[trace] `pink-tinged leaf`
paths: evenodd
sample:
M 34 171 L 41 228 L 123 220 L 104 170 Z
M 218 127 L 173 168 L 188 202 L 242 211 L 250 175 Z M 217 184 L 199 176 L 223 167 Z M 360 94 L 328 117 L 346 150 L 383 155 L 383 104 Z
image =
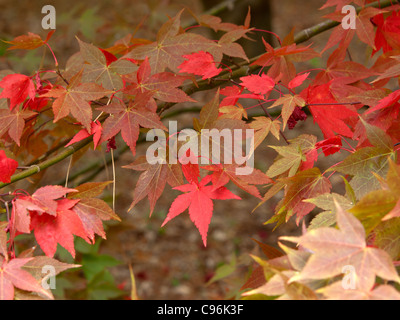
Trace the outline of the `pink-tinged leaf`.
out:
M 4 150 L 0 150 L 0 181 L 4 183 L 10 183 L 11 181 L 11 177 L 14 173 L 18 166 L 18 162 L 13 159 L 7 157 Z
M 22 269 L 21 268 L 34 258 L 15 258 L 7 262 L 8 261 L 3 260 L 2 264 L 0 260 L 0 300 L 14 300 L 14 287 L 27 291 L 36 292 L 41 294 L 45 296 L 46 298 L 51 299 L 53 298 L 51 294 L 45 290 L 37 280 L 28 272 Z
M 15 237 L 17 231 L 24 233 L 30 233 L 31 227 L 31 219 L 30 212 L 35 212 L 39 215 L 48 214 L 46 215 L 57 216 L 58 204 L 56 200 L 63 197 L 68 193 L 77 191 L 75 189 L 71 189 L 60 186 L 46 186 L 41 188 L 40 188 L 31 196 L 19 196 L 13 200 L 13 204 L 11 220 L 11 238 Z
M 50 215 L 54 215 L 55 216 L 58 209 L 59 204 L 56 200 L 66 196 L 67 193 L 75 192 L 77 190 L 55 185 L 54 186 L 48 185 L 50 186 L 45 186 L 38 189 L 34 192 L 30 198 L 30 201 L 35 204 L 42 208 L 43 211 Z
M 357 290 L 370 291 L 375 283 L 376 276 L 393 281 L 400 282 L 400 279 L 389 255 L 383 250 L 367 246 L 365 238 L 366 234 L 361 222 L 351 214 L 345 211 L 337 204 L 336 214 L 339 230 L 335 228 L 324 228 L 312 229 L 305 234 L 298 238 L 288 237 L 283 237 L 280 239 L 296 242 L 313 253 L 300 273 L 292 277 L 290 281 L 297 281 L 303 279 L 321 279 L 330 278 L 342 274 L 344 266 L 352 265 L 355 269 L 355 285 Z
M 32 99 L 35 97 L 35 87 L 33 82 L 31 78 L 25 75 L 21 74 L 9 74 L 3 78 L 0 82 L 0 86 L 3 90 L 0 95 L 0 98 L 10 98 L 10 111 L 19 104 L 25 101 L 28 96 Z

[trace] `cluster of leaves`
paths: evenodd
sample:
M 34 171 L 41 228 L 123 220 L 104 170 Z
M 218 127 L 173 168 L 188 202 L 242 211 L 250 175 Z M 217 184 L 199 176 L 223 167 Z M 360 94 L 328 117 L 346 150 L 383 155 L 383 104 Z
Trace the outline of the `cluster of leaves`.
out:
M 213 200 L 242 199 L 226 188 L 231 181 L 242 191 L 260 199 L 260 206 L 283 191 L 283 195 L 267 223 L 283 224 L 293 217 L 298 225 L 316 208 L 322 209 L 304 230 L 302 237 L 281 237 L 298 245 L 298 250 L 279 244 L 285 253 L 275 252 L 270 261 L 254 257 L 260 265 L 243 287 L 246 296 L 260 295 L 296 299 L 323 298 L 400 298 L 394 284 L 400 280 L 395 268 L 400 252 L 398 236 L 400 170 L 395 145 L 400 140 L 399 125 L 400 90 L 391 90 L 385 87 L 400 76 L 400 7 L 387 1 L 383 4 L 360 0 L 355 30 L 336 26 L 321 54 L 309 46 L 300 45 L 292 32 L 282 40 L 277 48 L 263 40 L 266 53 L 250 60 L 237 40 L 251 38 L 257 31 L 250 27 L 250 12 L 241 26 L 223 23 L 218 18 L 205 15 L 196 18 L 200 27 L 217 32 L 219 39 L 210 39 L 181 25 L 182 10 L 161 27 L 155 40 L 131 38 L 117 41 L 114 46 L 104 49 L 77 39 L 80 50 L 69 59 L 64 69 L 60 70 L 55 56 L 49 44 L 52 32 L 44 40 L 32 33 L 8 41 L 14 49 L 33 50 L 45 45 L 53 53 L 55 69 L 37 71 L 31 76 L 16 74 L 9 70 L 0 71 L 0 175 L 1 187 L 18 180 L 17 170 L 23 169 L 15 159 L 24 159 L 24 165 L 35 169 L 34 174 L 71 154 L 56 155 L 65 146 L 75 150 L 92 142 L 95 149 L 106 143 L 107 151 L 115 149 L 119 134 L 134 157 L 140 134 L 152 129 L 168 133 L 162 121 L 164 111 L 178 103 L 197 103 L 190 94 L 200 90 L 218 88 L 210 101 L 202 106 L 199 117 L 192 120 L 197 139 L 217 146 L 221 154 L 231 154 L 239 141 L 222 142 L 211 136 L 206 136 L 203 129 L 229 130 L 235 138 L 234 130 L 254 130 L 254 150 L 270 147 L 279 154 L 266 172 L 237 163 L 199 163 L 200 152 L 184 141 L 158 149 L 158 156 L 164 155 L 166 160 L 151 164 L 142 155 L 124 168 L 142 172 L 136 184 L 130 209 L 147 196 L 152 213 L 167 184 L 182 193 L 173 201 L 162 226 L 188 209 L 190 218 L 200 233 L 204 247 L 213 213 Z M 49 264 L 57 266 L 59 271 L 74 267 L 52 259 L 59 244 L 75 257 L 74 235 L 93 245 L 96 235 L 106 239 L 102 221 L 119 218 L 99 196 L 110 182 L 90 182 L 73 188 L 51 185 L 43 186 L 30 194 L 26 190 L 16 189 L 0 195 L 5 208 L 4 221 L 0 225 L 0 299 L 10 299 L 35 294 L 49 299 L 53 296 L 40 285 L 42 278 L 35 270 Z M 370 68 L 346 58 L 350 43 L 356 37 L 366 44 L 372 55 L 381 54 Z M 33 256 L 33 252 L 16 254 L 15 239 L 21 233 L 32 233 L 45 256 Z M 291 140 L 286 139 L 285 131 L 295 128 L 298 122 L 306 120 L 309 114 L 321 131 L 323 138 L 304 133 Z M 336 46 L 327 59 L 326 69 L 297 71 L 298 64 L 318 57 Z M 343 290 L 340 279 L 345 265 L 352 265 L 356 271 L 355 290 Z M 349 153 L 322 173 L 316 164 L 319 158 L 343 152 Z M 345 17 L 340 8 L 353 1 L 328 0 L 324 7 L 337 7 L 327 18 L 340 22 Z M 342 174 L 346 192 L 342 195 L 332 191 L 332 174 Z M 265 146 L 265 140 L 270 134 L 287 145 Z M 178 162 L 169 161 L 170 147 L 182 150 Z M 247 112 L 253 108 L 263 109 L 264 115 L 252 117 Z M 279 116 L 273 118 L 267 109 L 278 109 Z M 258 186 L 267 187 L 268 191 L 263 196 Z M 224 61 L 234 62 L 226 69 Z M 240 170 L 250 172 L 246 175 L 237 174 Z M 214 159 L 211 149 L 208 159 Z

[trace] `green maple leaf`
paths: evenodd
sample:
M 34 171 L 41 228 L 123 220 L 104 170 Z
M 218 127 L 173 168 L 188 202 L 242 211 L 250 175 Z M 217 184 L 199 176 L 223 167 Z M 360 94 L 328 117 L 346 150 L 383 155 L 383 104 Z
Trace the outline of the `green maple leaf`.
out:
M 352 175 L 353 177 L 350 184 L 354 190 L 357 199 L 359 199 L 372 190 L 377 190 L 380 186 L 379 182 L 374 175 L 384 176 L 387 172 L 389 159 L 394 155 L 392 140 L 383 130 L 375 126 L 370 125 L 361 119 L 361 120 L 365 127 L 368 140 L 373 146 L 359 149 L 346 158 L 344 161 L 330 170 L 335 170 L 341 173 Z

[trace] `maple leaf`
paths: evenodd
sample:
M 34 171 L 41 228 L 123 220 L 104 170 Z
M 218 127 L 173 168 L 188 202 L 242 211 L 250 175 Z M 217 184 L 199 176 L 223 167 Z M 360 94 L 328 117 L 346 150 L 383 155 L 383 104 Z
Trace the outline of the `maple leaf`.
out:
M 183 73 L 184 72 L 202 76 L 203 80 L 211 78 L 218 75 L 222 70 L 222 68 L 217 68 L 213 57 L 209 52 L 200 51 L 195 53 L 187 55 L 183 55 L 183 58 L 188 59 L 178 66 L 180 70 L 179 72 Z
M 223 164 L 225 165 L 218 164 L 220 165 L 215 165 L 205 166 L 201 168 L 208 170 L 213 171 L 212 178 L 212 183 L 215 189 L 216 189 L 225 185 L 230 181 L 231 181 L 240 188 L 250 194 L 258 198 L 261 198 L 260 194 L 258 190 L 254 185 L 268 184 L 273 182 L 270 178 L 258 169 L 252 168 L 251 174 L 245 175 L 237 175 L 237 170 L 239 166 L 236 164 Z M 240 167 L 244 170 L 247 169 L 244 167 Z
M 112 114 L 106 120 L 103 125 L 103 131 L 100 143 L 104 142 L 113 137 L 120 132 L 123 139 L 130 148 L 134 155 L 136 152 L 136 142 L 139 136 L 139 126 L 152 129 L 161 129 L 167 131 L 167 129 L 161 122 L 159 117 L 156 113 L 149 110 L 146 106 L 152 93 L 144 93 L 136 96 L 134 101 L 130 100 L 127 107 L 122 101 L 113 102 L 104 108 L 99 108 L 99 110 Z
M 0 82 L 0 86 L 3 90 L 0 95 L 0 98 L 10 98 L 10 111 L 19 104 L 25 101 L 28 96 L 32 99 L 36 96 L 35 95 L 36 90 L 33 82 L 31 78 L 25 75 L 21 74 L 9 74 L 4 77 Z
M 178 196 L 172 203 L 166 218 L 161 227 L 187 209 L 189 209 L 189 214 L 190 218 L 199 231 L 205 247 L 207 243 L 207 233 L 213 212 L 213 199 L 218 199 L 222 200 L 231 199 L 242 199 L 224 187 L 220 187 L 216 189 L 211 185 L 206 186 L 212 179 L 211 174 L 198 181 L 198 174 L 194 174 L 192 170 L 189 170 L 192 174 L 189 174 L 184 170 L 185 177 L 190 183 L 172 188 L 186 193 Z M 185 168 L 186 164 L 181 166 Z
M 375 111 L 383 109 L 388 107 L 400 100 L 400 90 L 396 90 L 381 100 L 380 100 L 378 104 L 372 108 L 368 109 L 365 114 L 369 114 Z
M 258 65 L 264 67 L 271 66 L 266 74 L 274 79 L 276 79 L 281 76 L 282 83 L 286 85 L 296 76 L 296 70 L 293 62 L 302 62 L 319 56 L 318 53 L 308 47 L 297 46 L 293 41 L 293 37 L 289 36 L 286 41 L 282 41 L 282 48 L 275 49 L 263 39 L 264 45 L 267 52 L 250 65 Z
M 105 240 L 106 236 L 102 221 L 113 220 L 121 221 L 116 213 L 108 206 L 106 202 L 101 199 L 95 198 L 101 194 L 106 186 L 112 182 L 108 181 L 106 182 L 91 182 L 83 184 L 74 189 L 78 192 L 68 195 L 68 198 L 75 201 L 79 201 L 71 209 L 79 218 L 87 237 L 94 243 L 94 235 L 97 234 Z
M 375 37 L 375 48 L 372 54 L 373 55 L 381 49 L 382 49 L 384 53 L 396 49 L 400 49 L 400 35 L 399 37 L 400 29 L 400 12 L 392 11 L 391 15 L 385 19 L 383 14 L 376 15 L 372 18 L 372 22 L 377 26 Z
M 269 108 L 272 108 L 277 106 L 282 105 L 282 111 L 281 111 L 283 122 L 283 130 L 284 130 L 289 119 L 295 110 L 296 107 L 304 107 L 306 104 L 305 100 L 300 96 L 298 95 L 286 94 L 276 100 Z
M 239 78 L 242 82 L 241 81 L 241 85 L 245 87 L 248 90 L 256 94 L 268 95 L 271 92 L 275 85 L 275 81 L 269 76 L 265 74 L 260 75 L 262 76 L 256 75 L 251 75 Z
M 254 150 L 262 143 L 269 133 L 270 132 L 272 133 L 274 137 L 278 140 L 280 139 L 280 128 L 281 122 L 278 120 L 272 120 L 269 118 L 263 116 L 261 117 L 253 117 L 254 121 L 252 121 L 249 125 L 251 128 L 255 130 L 254 137 Z
M 387 12 L 378 8 L 370 7 L 365 7 L 358 12 L 355 18 L 356 28 L 355 30 L 351 29 L 344 29 L 341 24 L 335 28 L 333 32 L 339 33 L 336 36 L 336 41 L 332 39 L 332 37 L 328 40 L 328 44 L 323 51 L 327 50 L 331 46 L 340 41 L 339 39 L 343 39 L 347 36 L 346 44 L 346 48 L 355 34 L 357 34 L 358 38 L 363 42 L 370 46 L 375 50 L 375 42 L 374 38 L 375 32 L 373 23 L 371 22 L 371 18 L 382 13 Z M 333 13 L 324 16 L 324 17 L 335 21 L 342 22 L 346 14 L 340 10 Z
M 393 144 L 391 139 L 384 131 L 377 127 L 369 124 L 361 119 L 361 121 L 365 127 L 367 136 L 369 141 L 373 146 L 364 147 L 357 150 L 351 154 L 341 163 L 334 168 L 336 171 L 354 176 L 353 177 L 350 184 L 354 190 L 355 194 L 358 199 L 360 198 L 370 191 L 379 189 L 380 185 L 379 182 L 372 173 L 380 175 L 384 175 L 388 167 L 388 159 L 392 156 L 393 150 Z
M 329 180 L 323 176 L 318 168 L 312 168 L 300 172 L 293 176 L 288 178 L 284 178 L 283 182 L 285 183 L 285 193 L 284 197 L 277 206 L 275 216 L 267 222 L 272 222 L 278 218 L 283 219 L 287 222 L 290 218 L 292 216 L 296 214 L 296 222 L 298 226 L 301 219 L 315 208 L 314 204 L 305 202 L 304 200 L 329 192 L 332 186 Z
M 100 49 L 90 44 L 84 42 L 77 38 L 80 48 L 82 59 L 87 62 L 84 66 L 83 76 L 82 78 L 83 82 L 91 82 L 93 81 L 108 90 L 112 90 L 114 91 L 122 89 L 124 85 L 121 76 L 122 75 L 131 73 L 137 70 L 137 66 L 128 59 L 118 59 L 113 55 L 105 50 Z
M 37 114 L 38 113 L 28 110 L 19 110 L 17 107 L 12 110 L 6 109 L 0 109 L 0 137 L 5 136 L 3 135 L 7 133 L 15 142 L 20 147 L 20 141 L 25 125 L 25 120 Z
M 240 120 L 243 118 L 248 119 L 247 111 L 243 107 L 243 106 L 239 104 L 238 106 L 230 105 L 222 106 L 220 105 L 219 111 L 220 113 L 218 118 L 221 119 L 226 119 L 224 118 Z
M 369 291 L 357 290 L 358 289 L 344 290 L 343 285 L 341 281 L 338 281 L 328 286 L 317 290 L 320 294 L 321 292 L 327 300 L 400 300 L 400 294 L 393 286 L 389 285 L 379 285 L 375 287 Z
M 326 157 L 340 151 L 342 144 L 341 139 L 339 136 L 335 136 L 335 137 L 330 138 L 316 143 L 315 147 L 318 149 L 321 148 Z
M 322 85 L 310 86 L 302 91 L 301 96 L 305 99 L 314 119 L 314 122 L 317 122 L 325 138 L 327 139 L 335 136 L 335 132 L 343 136 L 352 137 L 353 133 L 343 120 L 349 119 L 347 118 L 358 116 L 357 112 L 348 108 L 343 105 L 335 105 L 337 102 L 330 90 L 331 82 Z M 328 103 L 334 103 L 331 105 Z
M 35 49 L 46 44 L 49 40 L 55 31 L 56 30 L 51 30 L 47 35 L 46 39 L 43 41 L 39 35 L 30 32 L 29 31 L 27 35 L 23 35 L 16 37 L 11 41 L 2 41 L 13 45 L 6 50 L 23 49 L 30 50 Z
M 364 291 L 370 291 L 375 283 L 375 277 L 378 276 L 384 279 L 400 282 L 400 279 L 389 255 L 383 250 L 367 246 L 365 239 L 366 236 L 365 231 L 360 221 L 351 214 L 338 207 L 336 211 L 336 218 L 339 229 L 325 227 L 311 230 L 300 237 L 281 237 L 280 239 L 297 243 L 313 253 L 302 270 L 291 278 L 290 282 L 297 281 L 303 279 L 321 279 L 330 278 L 342 274 L 343 266 L 350 265 L 355 268 L 355 281 L 356 289 Z
M 167 161 L 164 163 L 149 164 L 145 158 L 146 157 L 141 157 L 131 164 L 123 167 L 129 169 L 143 171 L 138 180 L 133 195 L 134 199 L 128 210 L 129 211 L 140 201 L 146 197 L 148 197 L 150 205 L 150 217 L 154 209 L 157 201 L 164 190 L 166 183 L 168 183 L 172 188 L 183 184 L 182 172 L 179 164 L 171 164 Z
M 330 227 L 336 223 L 336 208 L 337 210 L 336 202 L 339 206 L 345 210 L 350 210 L 354 205 L 354 203 L 348 199 L 348 198 L 336 193 L 327 193 L 319 195 L 314 198 L 303 200 L 306 202 L 311 203 L 324 210 L 316 215 L 312 220 L 309 225 L 307 229 L 308 230 L 314 229 L 322 227 Z
M 216 32 L 219 31 L 224 31 L 226 32 L 234 30 L 239 28 L 240 27 L 232 23 L 222 22 L 221 18 L 217 16 L 207 14 L 203 14 L 199 17 L 194 16 L 196 17 L 195 18 L 199 23 L 200 25 L 211 28 L 212 29 Z
M 14 300 L 14 287 L 27 291 L 36 292 L 43 295 L 49 299 L 53 299 L 51 293 L 47 292 L 35 278 L 28 272 L 21 268 L 34 258 L 15 258 L 9 261 L 3 260 L 0 256 L 0 300 Z
M 311 72 L 307 72 L 307 73 L 297 75 L 297 76 L 288 83 L 288 88 L 293 89 L 301 85 L 308 77 L 310 73 Z
M 248 63 L 249 61 L 241 45 L 234 42 L 243 37 L 249 38 L 245 35 L 253 29 L 245 28 L 240 28 L 238 29 L 229 31 L 222 36 L 218 41 L 216 45 L 210 47 L 209 50 L 204 50 L 210 52 L 214 58 L 215 62 L 221 62 L 224 54 L 231 57 L 237 57 L 246 60 Z
M 378 179 L 380 184 L 382 185 L 382 189 L 374 190 L 368 193 L 360 199 L 354 207 L 348 211 L 352 213 L 360 220 L 368 234 L 380 226 L 382 227 L 382 222 L 397 216 L 399 215 L 399 181 L 399 168 L 393 161 L 389 159 L 389 167 L 386 180 Z M 395 220 L 392 220 L 392 227 L 396 228 Z M 385 227 L 386 231 L 390 232 L 390 227 Z M 379 232 L 381 237 L 383 236 L 382 228 Z M 378 240 L 382 241 L 382 238 Z
M 79 200 L 63 199 L 57 201 L 57 209 L 56 216 L 51 215 L 46 213 L 40 214 L 34 211 L 30 213 L 31 219 L 30 229 L 34 231 L 34 233 L 36 240 L 43 251 L 48 257 L 53 257 L 56 251 L 58 242 L 62 246 L 75 258 L 74 235 L 79 236 L 89 243 L 90 243 L 81 220 L 75 212 L 71 210 Z
M 75 189 L 71 189 L 60 186 L 45 186 L 35 191 L 31 196 L 17 196 L 12 202 L 13 205 L 11 219 L 11 229 L 13 234 L 17 231 L 24 233 L 30 233 L 30 224 L 31 226 L 30 212 L 34 211 L 41 214 L 46 213 L 47 215 L 56 216 L 57 214 L 58 203 L 56 200 L 64 197 L 67 193 L 76 191 Z
M 11 181 L 11 177 L 14 173 L 18 166 L 18 162 L 13 159 L 7 157 L 4 150 L 0 150 L 0 181 L 6 183 L 10 183 Z
M 323 84 L 328 82 L 331 80 L 336 80 L 342 85 L 356 82 L 378 74 L 374 71 L 369 69 L 364 66 L 363 65 L 353 61 L 337 61 L 336 56 L 332 56 L 336 59 L 328 59 L 327 65 L 327 69 L 320 72 L 315 78 L 313 84 Z
M 274 163 L 270 166 L 266 174 L 272 178 L 280 175 L 288 171 L 288 177 L 295 175 L 300 167 L 302 162 L 307 160 L 306 155 L 308 152 L 315 149 L 315 145 L 317 140 L 315 136 L 302 134 L 295 139 L 289 140 L 290 145 L 286 146 L 269 146 L 278 152 L 279 156 L 275 159 Z
M 234 85 L 232 86 L 227 86 L 223 88 L 220 89 L 220 94 L 226 96 L 220 103 L 220 107 L 236 105 L 240 96 L 244 89 L 243 87 L 239 87 L 239 86 Z
M 388 61 L 388 65 L 385 64 L 383 67 L 384 67 L 383 72 L 380 72 L 380 76 L 376 79 L 370 83 L 375 83 L 382 80 L 387 82 L 388 78 L 392 78 L 400 76 L 400 56 L 395 56 L 388 58 L 384 56 L 386 55 L 381 55 L 380 58 L 383 57 L 382 61 L 383 60 L 387 60 Z M 378 57 L 378 59 L 373 67 L 378 73 L 379 71 L 378 67 L 380 67 L 379 63 L 380 61 Z
M 140 45 L 121 58 L 131 58 L 139 60 L 143 60 L 148 56 L 151 69 L 153 73 L 163 72 L 167 67 L 177 73 L 179 72 L 178 67 L 184 60 L 183 55 L 189 54 L 194 52 L 203 51 L 210 51 L 212 48 L 218 46 L 214 42 L 200 35 L 187 33 L 179 33 L 180 27 L 180 17 L 183 11 L 182 9 L 176 16 L 165 23 L 158 32 L 156 41 L 150 44 Z
M 141 64 L 137 72 L 124 77 L 124 80 L 130 83 L 124 90 L 124 93 L 131 95 L 136 95 L 139 93 L 152 92 L 152 97 L 165 102 L 194 102 L 195 100 L 186 95 L 186 93 L 177 87 L 182 85 L 186 78 L 170 72 L 162 72 L 151 75 L 151 70 L 148 58 L 146 58 Z
M 80 130 L 70 141 L 69 143 L 64 146 L 67 147 L 88 137 L 92 135 L 93 135 L 94 148 L 95 150 L 98 145 L 101 137 L 102 131 L 102 127 L 100 121 L 95 121 L 97 122 L 92 122 L 91 127 L 91 133 L 90 133 L 85 129 Z
M 42 95 L 42 97 L 51 97 L 56 98 L 52 105 L 54 116 L 54 123 L 65 117 L 70 113 L 81 123 L 89 133 L 91 132 L 92 116 L 92 110 L 89 101 L 98 99 L 111 93 L 99 85 L 94 83 L 81 83 L 82 75 L 82 71 L 81 71 L 71 79 L 69 84 L 66 88 L 59 86 L 54 87 L 48 92 Z

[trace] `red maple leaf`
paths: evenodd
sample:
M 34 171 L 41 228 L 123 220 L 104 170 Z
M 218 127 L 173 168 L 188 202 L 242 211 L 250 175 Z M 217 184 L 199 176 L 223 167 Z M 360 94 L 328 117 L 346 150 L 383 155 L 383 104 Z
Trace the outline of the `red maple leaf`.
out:
M 56 216 L 50 215 L 46 213 L 41 214 L 35 211 L 31 212 L 31 230 L 34 230 L 35 237 L 39 245 L 45 254 L 50 257 L 53 257 L 56 251 L 58 242 L 62 246 L 75 258 L 74 239 L 74 235 L 78 236 L 90 243 L 90 241 L 80 218 L 72 209 L 79 200 L 80 199 L 62 199 L 57 201 L 57 212 Z
M 245 87 L 248 90 L 256 94 L 269 94 L 274 87 L 275 86 L 275 82 L 272 78 L 265 74 L 260 75 L 262 76 L 256 75 L 248 75 L 250 76 L 241 77 L 240 80 L 242 81 L 241 85 Z
M 377 26 L 375 37 L 375 47 L 376 47 L 373 51 L 373 55 L 382 48 L 384 53 L 396 49 L 400 49 L 400 12 L 393 11 L 392 14 L 385 19 L 383 14 L 379 14 L 372 18 L 372 22 Z
M 182 55 L 186 59 L 188 59 L 178 66 L 181 73 L 185 72 L 193 74 L 202 76 L 203 80 L 211 78 L 218 75 L 222 70 L 222 68 L 217 68 L 216 63 L 213 56 L 208 52 L 201 51 L 187 55 Z
M 100 122 L 96 121 L 91 123 L 91 133 L 90 133 L 85 129 L 80 130 L 71 140 L 65 147 L 67 147 L 88 137 L 92 135 L 93 135 L 94 147 L 95 150 L 96 148 L 99 143 L 101 137 L 102 131 L 102 127 Z
M 353 133 L 344 121 L 345 120 L 351 117 L 357 117 L 358 113 L 354 110 L 348 109 L 346 105 L 339 105 L 332 94 L 330 88 L 332 81 L 323 85 L 311 86 L 302 91 L 301 96 L 306 100 L 315 122 L 317 122 L 326 139 L 333 137 L 336 135 L 335 133 L 348 137 L 352 137 Z
M 201 234 L 204 246 L 207 244 L 207 234 L 213 211 L 213 199 L 225 200 L 228 199 L 242 199 L 223 186 L 215 189 L 213 185 L 206 186 L 212 179 L 211 175 L 205 176 L 199 183 L 197 172 L 192 166 L 196 166 L 192 164 L 188 170 L 182 170 L 186 178 L 190 183 L 173 188 L 186 193 L 180 195 L 174 200 L 162 225 L 163 226 L 169 221 L 188 209 L 190 218 Z M 182 165 L 183 168 L 188 165 Z
M 283 41 L 281 48 L 275 49 L 263 39 L 264 45 L 267 52 L 261 56 L 254 62 L 250 65 L 258 65 L 264 67 L 271 66 L 268 70 L 267 75 L 274 79 L 280 77 L 283 84 L 287 85 L 296 75 L 296 69 L 293 62 L 299 62 L 306 61 L 319 56 L 320 55 L 308 46 L 307 47 L 297 46 L 297 44 L 293 43 L 293 38 L 290 33 L 287 40 Z
M 318 149 L 318 148 L 322 148 L 321 149 L 325 155 L 326 156 L 328 156 L 340 151 L 342 144 L 341 138 L 339 136 L 335 136 L 333 137 L 332 137 L 316 143 L 315 147 Z
M 11 177 L 14 173 L 16 169 L 18 166 L 18 162 L 13 159 L 7 157 L 4 150 L 0 150 L 0 181 L 4 183 L 10 183 L 11 181 Z
M 4 88 L 0 95 L 0 98 L 10 98 L 10 111 L 17 105 L 25 101 L 28 96 L 32 99 L 35 97 L 35 87 L 33 82 L 31 78 L 25 75 L 21 74 L 9 74 L 3 78 L 0 82 L 0 87 Z
M 243 87 L 239 87 L 239 86 L 234 85 L 232 86 L 228 86 L 220 89 L 220 94 L 225 96 L 227 96 L 221 100 L 219 107 L 228 106 L 236 105 L 240 96 L 244 89 Z

